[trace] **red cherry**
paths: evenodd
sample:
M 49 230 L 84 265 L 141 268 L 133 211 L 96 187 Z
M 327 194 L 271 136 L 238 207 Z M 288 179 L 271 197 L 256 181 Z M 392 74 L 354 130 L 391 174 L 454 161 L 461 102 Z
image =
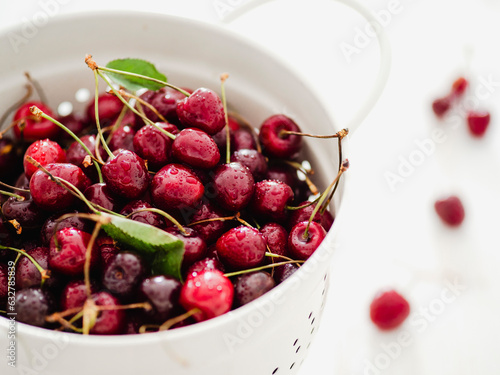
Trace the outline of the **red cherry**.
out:
M 393 290 L 389 290 L 376 296 L 371 303 L 370 308 L 370 317 L 373 323 L 379 328 L 383 330 L 390 330 L 396 328 L 401 325 L 408 316 L 410 312 L 410 306 L 406 299 L 397 292 Z
M 432 104 L 432 108 L 434 112 L 438 118 L 442 118 L 448 112 L 451 107 L 452 101 L 450 96 L 446 96 L 446 97 L 435 99 Z
M 490 113 L 485 111 L 484 112 L 476 111 L 470 111 L 467 115 L 467 122 L 469 130 L 472 135 L 476 137 L 482 137 L 486 131 L 488 126 L 490 122 Z
M 193 128 L 188 128 L 182 130 L 176 137 L 172 145 L 172 154 L 177 160 L 190 166 L 195 168 L 210 169 L 214 167 L 218 164 L 220 157 L 219 150 L 215 142 L 206 132 Z
M 295 157 L 302 147 L 302 137 L 298 135 L 283 134 L 282 132 L 285 131 L 301 132 L 301 130 L 297 124 L 290 118 L 284 115 L 273 115 L 265 120 L 261 126 L 259 134 L 259 139 L 264 149 L 264 153 L 271 157 L 289 159 Z
M 454 81 L 452 85 L 451 94 L 455 96 L 455 97 L 459 97 L 463 95 L 468 86 L 468 82 L 464 77 L 460 77 Z
M 293 199 L 294 194 L 290 186 L 281 181 L 275 180 L 264 180 L 256 183 L 255 182 L 254 193 L 250 206 L 254 213 L 259 216 L 272 218 L 277 221 L 281 221 L 285 219 L 287 214 L 286 207 Z
M 196 308 L 201 310 L 192 316 L 198 321 L 204 321 L 221 315 L 229 311 L 232 307 L 234 294 L 234 288 L 232 282 L 221 272 L 217 270 L 206 270 L 199 273 L 193 274 L 187 279 L 181 290 L 180 299 L 180 304 L 188 311 Z
M 14 122 L 19 121 L 19 123 L 14 126 L 14 133 L 17 138 L 21 138 L 21 133 L 24 139 L 30 141 L 34 141 L 40 139 L 46 139 L 44 138 L 55 139 L 58 135 L 60 130 L 58 126 L 54 124 L 50 121 L 43 118 L 38 119 L 33 116 L 30 110 L 30 106 L 36 106 L 43 112 L 49 116 L 54 118 L 55 117 L 52 111 L 48 106 L 41 102 L 35 101 L 31 101 L 24 104 L 18 109 L 13 118 Z M 21 132 L 21 128 L 20 124 L 21 120 L 25 122 L 24 130 Z
M 312 255 L 322 242 L 326 236 L 326 232 L 323 227 L 318 223 L 313 221 L 309 224 L 308 235 L 305 239 L 304 236 L 305 230 L 308 224 L 308 221 L 303 221 L 295 225 L 291 230 L 289 234 L 288 243 L 289 252 L 294 259 L 307 260 Z
M 240 226 L 229 230 L 217 240 L 216 245 L 217 253 L 221 262 L 231 268 L 236 270 L 240 270 L 255 267 L 261 264 L 264 259 L 266 250 L 266 241 L 260 232 L 256 229 L 245 226 Z
M 26 177 L 30 179 L 33 174 L 39 169 L 33 165 L 26 160 L 26 156 L 30 156 L 39 163 L 43 166 L 45 166 L 50 163 L 66 163 L 66 156 L 65 152 L 59 145 L 59 144 L 49 139 L 42 140 L 38 140 L 32 143 L 28 148 L 25 153 L 23 164 Z
M 180 121 L 186 127 L 194 127 L 202 130 L 211 135 L 213 135 L 220 131 L 225 125 L 225 115 L 222 102 L 218 95 L 213 91 L 205 88 L 198 88 L 188 97 L 178 102 L 176 111 Z
M 436 201 L 434 206 L 437 213 L 443 222 L 450 226 L 455 227 L 459 226 L 463 222 L 465 215 L 464 208 L 460 199 L 456 196 L 450 196 L 448 198 Z

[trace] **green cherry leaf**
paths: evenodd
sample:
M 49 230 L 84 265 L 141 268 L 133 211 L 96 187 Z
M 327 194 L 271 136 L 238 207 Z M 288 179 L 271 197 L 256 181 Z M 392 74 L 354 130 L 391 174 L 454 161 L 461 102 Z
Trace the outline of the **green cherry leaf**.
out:
M 148 224 L 117 216 L 101 213 L 107 219 L 102 223 L 102 227 L 107 234 L 116 241 L 136 251 L 152 261 L 152 266 L 154 274 L 160 274 L 169 275 L 181 280 L 181 265 L 184 253 L 184 243 L 176 237 L 167 232 Z
M 109 70 L 105 70 L 107 75 L 116 83 L 124 87 L 129 90 L 134 91 L 144 88 L 155 91 L 165 86 L 165 85 L 149 79 L 160 80 L 158 81 L 167 82 L 166 76 L 158 71 L 153 63 L 140 59 L 128 58 L 126 59 L 118 59 L 110 61 L 106 66 L 106 68 L 118 71 L 125 73 L 113 72 Z M 143 78 L 136 75 L 144 76 L 146 78 Z M 131 73 L 131 75 L 126 73 Z

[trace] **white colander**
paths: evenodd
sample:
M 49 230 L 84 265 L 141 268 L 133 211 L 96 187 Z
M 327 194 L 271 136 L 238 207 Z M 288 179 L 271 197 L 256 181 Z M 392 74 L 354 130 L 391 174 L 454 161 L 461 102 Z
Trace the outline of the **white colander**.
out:
M 89 52 L 100 65 L 116 58 L 137 57 L 149 60 L 168 76 L 171 83 L 189 87 L 205 86 L 218 90 L 220 73 L 230 73 L 226 88 L 229 105 L 252 124 L 258 125 L 271 114 L 284 113 L 292 117 L 306 131 L 318 134 L 333 133 L 346 126 L 334 124 L 326 107 L 308 86 L 305 79 L 274 54 L 220 27 L 168 16 L 133 12 L 118 12 L 114 11 L 56 17 L 20 44 L 12 41 L 15 34 L 23 36 L 17 28 L 0 36 L 0 107 L 6 109 L 24 94 L 24 72 L 28 71 L 43 87 L 52 108 L 67 100 L 79 111 L 85 105 L 75 100 L 75 93 L 83 87 L 93 91 L 93 75 L 84 62 L 84 56 Z M 223 316 L 201 323 L 175 330 L 141 335 L 98 337 L 57 332 L 16 323 L 16 368 L 8 367 L 5 354 L 0 357 L 0 374 L 88 375 L 99 374 L 251 375 L 292 374 L 297 372 L 307 353 L 320 321 L 328 286 L 328 272 L 331 257 L 335 249 L 335 234 L 341 224 L 341 202 L 346 193 L 347 173 L 342 180 L 332 206 L 337 218 L 330 232 L 312 257 L 286 281 L 255 301 Z M 325 187 L 337 173 L 338 162 L 336 148 L 331 142 L 307 139 L 307 156 L 319 176 L 318 185 Z M 387 64 L 385 59 L 374 91 L 351 125 L 359 123 L 376 99 L 387 76 Z M 0 318 L 0 349 L 9 346 L 7 319 Z M 369 13 L 354 5 L 371 22 L 376 23 Z M 348 156 L 347 138 L 344 142 L 344 156 Z M 384 39 L 381 46 L 388 48 Z

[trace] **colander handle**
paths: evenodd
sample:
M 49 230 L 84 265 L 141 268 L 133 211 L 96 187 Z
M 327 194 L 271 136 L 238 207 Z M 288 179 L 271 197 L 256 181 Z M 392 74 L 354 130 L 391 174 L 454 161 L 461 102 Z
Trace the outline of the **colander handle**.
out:
M 388 80 L 392 59 L 391 46 L 387 35 L 383 27 L 377 19 L 372 14 L 368 9 L 357 0 L 332 0 L 350 7 L 365 19 L 375 30 L 378 42 L 380 54 L 380 61 L 379 70 L 375 81 L 368 95 L 354 116 L 343 128 L 348 128 L 351 134 L 359 128 L 362 123 L 374 107 L 381 96 Z M 247 12 L 255 8 L 273 0 L 250 0 L 245 3 L 240 5 L 234 9 L 220 21 L 224 23 L 230 23 Z

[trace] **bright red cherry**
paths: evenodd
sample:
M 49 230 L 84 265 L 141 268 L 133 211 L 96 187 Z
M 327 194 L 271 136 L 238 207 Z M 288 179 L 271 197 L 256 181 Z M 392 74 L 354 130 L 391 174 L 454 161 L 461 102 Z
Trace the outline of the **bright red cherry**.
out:
M 389 330 L 394 329 L 401 325 L 408 316 L 410 312 L 410 306 L 406 299 L 399 293 L 393 290 L 389 290 L 379 294 L 372 300 L 370 307 L 370 317 L 373 323 L 379 328 L 383 330 Z
M 195 168 L 210 169 L 214 167 L 218 164 L 220 157 L 220 152 L 214 140 L 205 132 L 201 130 L 193 128 L 188 128 L 182 130 L 176 137 L 172 145 L 172 154 L 177 160 L 190 166 Z
M 468 81 L 464 77 L 460 77 L 454 81 L 452 85 L 451 92 L 451 94 L 455 96 L 455 97 L 459 97 L 463 95 L 468 86 Z
M 256 229 L 245 226 L 240 226 L 229 230 L 217 240 L 216 247 L 217 253 L 221 262 L 225 265 L 233 269 L 238 270 L 246 269 L 255 267 L 261 264 L 264 260 L 266 249 L 266 241 L 260 232 Z
M 218 95 L 214 91 L 204 88 L 198 88 L 189 96 L 177 103 L 177 114 L 181 123 L 186 127 L 194 127 L 202 130 L 211 135 L 213 135 L 220 131 L 225 125 L 225 114 L 222 102 Z
M 307 236 L 304 237 L 305 231 L 309 221 L 303 221 L 295 225 L 290 232 L 288 242 L 288 246 L 291 257 L 295 259 L 306 260 L 315 252 L 326 236 L 326 232 L 320 224 L 314 221 L 310 222 Z
M 472 135 L 476 137 L 482 137 L 486 131 L 490 122 L 490 113 L 485 111 L 470 111 L 467 115 L 467 122 L 469 130 Z
M 295 157 L 302 147 L 302 136 L 298 135 L 284 133 L 284 131 L 301 132 L 301 130 L 297 124 L 290 118 L 280 114 L 271 116 L 265 120 L 261 126 L 259 134 L 259 139 L 264 149 L 265 154 L 271 157 L 280 158 L 287 158 L 287 159 Z
M 25 156 L 23 162 L 24 169 L 26 177 L 30 179 L 33 174 L 39 169 L 25 159 L 27 155 L 28 155 L 38 162 L 43 166 L 45 166 L 50 163 L 66 163 L 66 156 L 65 152 L 59 145 L 59 144 L 49 139 L 42 140 L 38 140 L 32 143 L 25 152 Z
M 24 140 L 33 141 L 40 139 L 47 139 L 45 138 L 56 139 L 60 131 L 59 127 L 50 121 L 43 118 L 38 119 L 33 116 L 30 110 L 30 106 L 36 106 L 43 112 L 49 116 L 55 118 L 54 114 L 50 108 L 42 102 L 35 101 L 31 101 L 24 104 L 18 109 L 13 118 L 13 122 L 17 122 L 13 129 L 17 138 L 21 138 L 21 133 Z M 24 129 L 22 130 L 21 123 L 24 123 Z
M 232 307 L 234 294 L 234 288 L 232 282 L 221 272 L 217 270 L 206 270 L 199 273 L 190 275 L 182 287 L 179 302 L 188 311 L 196 308 L 200 310 L 192 316 L 198 321 L 204 321 L 221 315 L 229 311 Z

